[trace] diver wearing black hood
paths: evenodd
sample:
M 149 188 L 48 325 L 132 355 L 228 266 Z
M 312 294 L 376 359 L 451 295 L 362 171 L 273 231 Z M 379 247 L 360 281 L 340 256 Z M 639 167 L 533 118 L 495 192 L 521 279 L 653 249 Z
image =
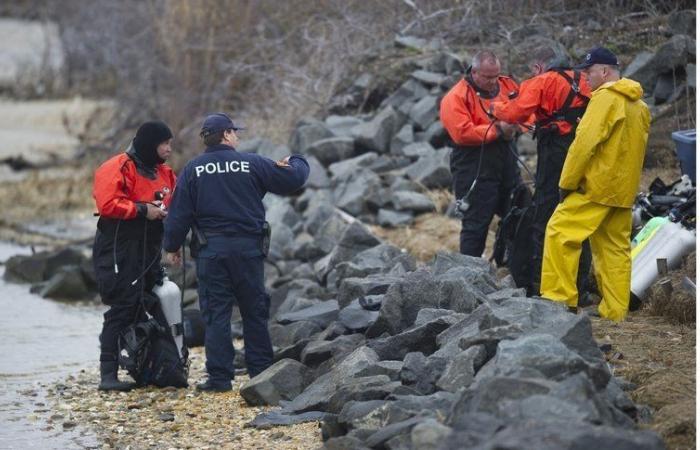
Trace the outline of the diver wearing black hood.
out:
M 144 123 L 140 126 L 126 154 L 135 162 L 138 173 L 150 179 L 154 179 L 156 175 L 156 165 L 165 163 L 165 159 L 161 158 L 158 154 L 158 148 L 159 144 L 165 142 L 173 137 L 172 133 L 168 126 L 163 121 L 153 121 Z
M 175 174 L 165 163 L 171 152 L 170 143 L 173 134 L 165 123 L 153 120 L 140 126 L 128 150 L 111 158 L 99 167 L 95 173 L 93 194 L 100 215 L 93 250 L 93 261 L 100 297 L 111 308 L 105 313 L 103 328 L 100 338 L 100 369 L 101 375 L 100 390 L 128 390 L 134 385 L 118 381 L 118 338 L 124 329 L 144 315 L 141 308 L 142 296 L 148 295 L 161 276 L 160 254 L 163 229 L 162 219 L 167 215 L 165 207 L 169 205 L 175 184 Z

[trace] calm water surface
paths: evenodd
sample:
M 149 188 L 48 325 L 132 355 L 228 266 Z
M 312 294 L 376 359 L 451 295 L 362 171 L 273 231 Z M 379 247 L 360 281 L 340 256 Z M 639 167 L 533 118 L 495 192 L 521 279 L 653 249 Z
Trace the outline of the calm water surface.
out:
M 105 307 L 97 304 L 62 303 L 42 298 L 29 292 L 29 286 L 4 282 L 2 278 L 5 268 L 0 264 L 0 449 L 68 449 L 93 448 L 97 446 L 97 442 L 92 434 L 81 426 L 64 432 L 61 419 L 49 423 L 51 401 L 46 399 L 46 389 L 50 384 L 78 371 L 82 368 L 98 364 L 98 339 Z M 4 263 L 11 255 L 31 253 L 29 249 L 0 242 L 0 261 Z

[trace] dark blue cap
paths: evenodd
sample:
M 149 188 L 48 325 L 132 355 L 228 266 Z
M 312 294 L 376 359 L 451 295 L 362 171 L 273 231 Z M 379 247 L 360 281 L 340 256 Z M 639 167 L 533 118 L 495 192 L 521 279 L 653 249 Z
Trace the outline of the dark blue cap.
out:
M 206 117 L 202 125 L 200 136 L 205 137 L 216 132 L 228 130 L 233 130 L 237 131 L 245 128 L 237 126 L 229 116 L 223 113 L 214 113 Z
M 586 54 L 584 62 L 574 67 L 574 69 L 580 70 L 588 68 L 595 64 L 599 64 L 616 66 L 620 64 L 619 63 L 616 55 L 609 50 L 603 47 L 595 47 Z

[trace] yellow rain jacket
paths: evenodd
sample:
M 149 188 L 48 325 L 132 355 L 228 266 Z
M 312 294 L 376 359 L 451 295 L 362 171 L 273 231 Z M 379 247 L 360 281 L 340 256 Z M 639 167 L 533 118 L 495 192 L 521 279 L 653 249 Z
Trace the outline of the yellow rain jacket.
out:
M 605 83 L 593 92 L 588 107 L 577 128 L 575 139 L 569 149 L 559 183 L 560 188 L 571 191 L 578 190 L 590 201 L 604 205 L 616 207 L 631 208 L 636 197 L 647 141 L 650 124 L 650 113 L 645 103 L 640 100 L 643 92 L 641 85 L 633 80 L 622 78 L 618 81 Z

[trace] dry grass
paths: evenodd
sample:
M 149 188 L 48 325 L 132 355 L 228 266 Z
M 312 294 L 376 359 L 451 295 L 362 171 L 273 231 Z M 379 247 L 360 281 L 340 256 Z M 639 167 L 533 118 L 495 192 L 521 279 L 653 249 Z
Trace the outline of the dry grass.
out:
M 696 320 L 696 295 L 682 286 L 684 278 L 688 277 L 691 281 L 695 282 L 696 278 L 696 253 L 694 252 L 683 259 L 683 264 L 679 270 L 670 272 L 668 277 L 665 277 L 657 281 L 651 288 L 649 297 L 647 301 L 647 307 L 649 314 L 664 317 L 672 323 L 679 325 L 695 324 Z
M 613 358 L 609 361 L 615 375 L 632 382 L 637 386 L 630 394 L 636 403 L 647 405 L 655 410 L 651 423 L 644 426 L 660 433 L 669 449 L 695 449 L 695 438 L 696 351 L 696 333 L 695 326 L 679 326 L 671 324 L 664 318 L 652 316 L 647 311 L 640 311 L 629 315 L 626 321 L 618 324 L 597 318 L 592 318 L 595 338 L 601 343 L 611 343 L 613 347 L 611 354 L 620 353 L 622 358 Z
M 3 211 L 2 221 L 8 222 L 55 217 L 77 211 L 84 211 L 94 209 L 94 201 L 92 197 L 92 169 L 77 166 L 54 169 L 33 171 L 20 181 L 5 183 L 0 183 L 0 207 Z
M 395 245 L 406 250 L 420 261 L 429 261 L 440 251 L 450 251 L 457 252 L 459 248 L 459 234 L 461 225 L 459 221 L 440 214 L 430 213 L 419 216 L 413 226 L 392 229 L 373 226 L 371 232 Z

